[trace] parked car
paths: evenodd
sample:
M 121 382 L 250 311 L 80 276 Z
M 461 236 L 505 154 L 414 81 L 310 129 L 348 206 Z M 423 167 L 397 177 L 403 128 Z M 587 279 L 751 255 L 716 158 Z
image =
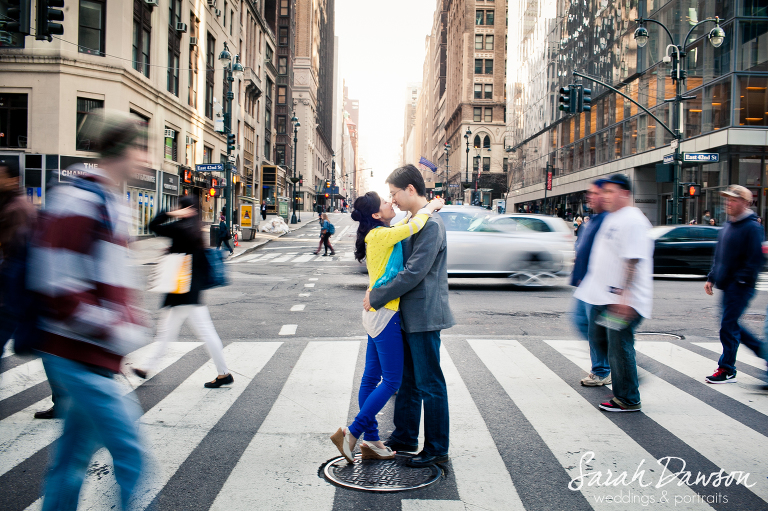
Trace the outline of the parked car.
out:
M 446 226 L 448 247 L 448 275 L 454 277 L 521 277 L 523 283 L 542 283 L 543 277 L 564 276 L 572 271 L 574 252 L 574 238 L 571 230 L 562 219 L 542 215 L 528 214 L 511 214 L 501 215 L 479 207 L 467 206 L 446 206 L 438 212 Z
M 649 234 L 654 240 L 655 247 L 654 254 L 654 274 L 682 274 L 707 275 L 711 268 L 720 227 L 699 225 L 681 225 L 679 226 L 669 226 L 655 227 L 650 230 Z

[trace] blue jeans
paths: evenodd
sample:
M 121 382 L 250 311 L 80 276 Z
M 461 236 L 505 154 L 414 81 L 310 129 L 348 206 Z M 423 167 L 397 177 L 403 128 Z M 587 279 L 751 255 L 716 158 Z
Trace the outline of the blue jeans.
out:
M 374 442 L 380 440 L 376 415 L 386 404 L 389 399 L 399 388 L 402 380 L 404 355 L 400 316 L 398 311 L 391 319 L 383 331 L 375 338 L 368 337 L 365 367 L 361 382 L 358 398 L 360 411 L 349 429 L 353 436 L 360 438 L 361 434 L 365 434 L 365 440 Z
M 418 438 L 422 404 L 424 408 L 424 431 L 425 435 L 424 452 L 431 455 L 443 455 L 448 453 L 449 445 L 449 414 L 447 388 L 440 364 L 440 330 L 427 332 L 404 333 L 404 365 L 402 386 L 396 397 L 394 419 L 395 430 L 391 436 L 392 440 L 410 446 L 418 445 Z
M 763 343 L 752 334 L 741 326 L 738 321 L 748 306 L 755 292 L 753 287 L 740 285 L 734 282 L 723 291 L 722 304 L 723 312 L 721 321 L 720 336 L 723 352 L 718 362 L 718 366 L 732 373 L 736 373 L 736 356 L 740 344 L 744 344 L 751 349 L 759 356 L 764 358 Z
M 591 373 L 601 378 L 607 377 L 610 373 L 610 366 L 608 360 L 607 352 L 603 351 L 590 340 L 589 342 L 591 365 Z M 584 339 L 589 339 L 589 316 L 592 305 L 578 299 L 574 299 L 573 321 L 576 328 L 580 332 Z
M 590 316 L 590 328 L 589 333 L 590 345 L 594 344 L 597 349 L 607 354 L 612 377 L 612 388 L 614 397 L 626 405 L 640 405 L 639 385 L 634 344 L 634 331 L 643 319 L 639 314 L 626 328 L 619 330 L 611 330 L 597 324 L 595 319 L 607 309 L 605 305 L 591 307 Z
M 102 445 L 108 449 L 113 459 L 115 477 L 121 488 L 122 509 L 126 508 L 140 475 L 143 461 L 143 450 L 139 441 L 136 421 L 141 412 L 138 406 L 127 397 L 108 371 L 56 356 L 43 354 L 43 362 L 52 387 L 59 397 L 56 407 L 64 418 L 63 434 L 56 443 L 55 452 L 46 483 L 43 511 L 61 511 L 76 510 L 81 486 L 92 455 Z

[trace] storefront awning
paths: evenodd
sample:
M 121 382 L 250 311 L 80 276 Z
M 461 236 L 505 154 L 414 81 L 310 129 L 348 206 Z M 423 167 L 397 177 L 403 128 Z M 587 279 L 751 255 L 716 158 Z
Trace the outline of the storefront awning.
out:
M 260 204 L 259 200 L 253 197 L 245 196 L 240 196 L 239 195 L 238 200 L 246 202 L 250 202 L 254 204 Z

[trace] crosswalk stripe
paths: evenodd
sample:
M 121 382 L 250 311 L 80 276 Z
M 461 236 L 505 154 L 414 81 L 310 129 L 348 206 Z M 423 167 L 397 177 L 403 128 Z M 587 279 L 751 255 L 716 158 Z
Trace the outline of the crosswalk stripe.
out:
M 272 262 L 276 263 L 285 262 L 293 258 L 293 255 L 287 256 L 288 255 L 283 255 L 283 256 L 272 259 Z
M 13 368 L 0 374 L 0 401 L 8 398 L 26 389 L 43 382 L 46 380 L 45 373 L 41 359 L 39 358 Z
M 446 381 L 449 399 L 450 431 L 450 453 L 458 491 L 462 501 L 469 509 L 489 509 L 521 510 L 525 509 L 489 431 L 471 396 L 446 348 L 443 346 L 440 353 L 441 365 Z M 428 509 L 422 506 L 408 509 Z
M 762 455 L 755 451 L 754 446 L 765 443 L 765 437 L 707 404 L 695 399 L 691 399 L 689 395 L 657 376 L 639 367 L 638 375 L 641 380 L 641 389 L 643 413 L 663 428 L 679 438 L 683 438 L 688 446 L 728 473 L 736 471 L 748 472 L 752 474 L 750 481 L 756 483 L 750 490 L 764 500 L 768 500 L 768 480 L 756 476 L 763 473 L 764 462 Z M 588 345 L 585 341 L 556 341 L 548 343 L 573 362 L 582 367 L 590 367 Z M 722 438 L 726 431 L 729 440 L 725 443 Z
M 747 348 L 743 346 L 740 346 L 737 352 L 736 361 L 742 363 L 746 364 L 762 370 L 766 370 L 766 361 L 755 355 Z M 711 351 L 718 354 L 722 354 L 723 347 L 720 343 L 696 342 L 692 344 Z M 715 367 L 709 367 L 712 373 Z M 739 374 L 737 378 L 741 378 L 741 374 Z
M 712 361 L 705 357 L 692 352 L 672 343 L 662 342 L 639 342 L 635 344 L 636 350 L 661 363 L 666 365 L 699 382 L 708 388 L 721 393 L 763 414 L 768 415 L 768 400 L 755 400 L 753 395 L 741 385 L 755 385 L 764 384 L 761 380 L 742 373 L 738 373 L 738 384 L 717 384 L 713 385 L 705 383 L 704 377 L 713 372 Z
M 33 418 L 33 412 L 40 409 L 50 401 L 46 399 L 32 404 L 27 408 L 7 418 L 0 422 L 0 476 L 6 473 L 17 465 L 51 443 L 61 434 L 61 421 L 37 420 Z M 158 371 L 161 371 L 202 343 L 196 342 L 176 342 L 170 343 L 167 351 L 158 364 Z M 143 360 L 146 355 L 153 352 L 154 346 L 149 345 L 140 349 L 126 357 L 128 364 L 136 360 Z M 125 392 L 128 393 L 136 387 L 152 380 L 152 378 L 143 381 L 134 375 L 126 375 Z
M 277 400 L 216 498 L 211 509 L 222 510 L 284 509 L 289 510 L 310 508 L 322 511 L 332 509 L 335 488 L 317 476 L 318 467 L 333 454 L 333 447 L 328 436 L 345 423 L 352 391 L 354 370 L 359 348 L 359 341 L 339 341 L 333 342 L 318 341 L 308 343 L 287 379 Z
M 460 501 L 438 500 L 410 499 L 404 499 L 401 503 L 401 511 L 465 511 L 469 508 L 465 507 L 464 503 Z M 505 507 L 501 507 L 500 509 L 508 509 Z
M 317 256 L 310 254 L 308 255 L 302 255 L 294 259 L 292 262 L 297 263 L 309 262 Z
M 138 489 L 132 503 L 138 509 L 145 509 L 209 431 L 227 411 L 247 387 L 249 382 L 258 374 L 282 344 L 278 342 L 234 342 L 225 347 L 224 354 L 228 367 L 235 377 L 235 382 L 225 389 L 202 389 L 202 382 L 209 380 L 216 371 L 212 360 L 206 363 L 140 419 L 142 439 L 146 444 L 153 460 Z M 94 510 L 109 509 L 113 505 L 119 506 L 119 488 L 112 474 L 108 477 L 92 474 L 87 477 L 81 494 L 79 510 Z M 91 465 L 108 465 L 112 462 L 106 449 L 101 449 L 91 461 Z

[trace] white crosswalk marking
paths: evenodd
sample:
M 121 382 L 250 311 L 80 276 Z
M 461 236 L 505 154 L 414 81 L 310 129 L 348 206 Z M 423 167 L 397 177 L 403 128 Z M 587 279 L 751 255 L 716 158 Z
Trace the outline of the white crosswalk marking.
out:
M 284 335 L 295 335 L 298 325 L 292 324 L 287 324 L 282 326 L 279 335 L 283 336 Z
M 39 358 L 13 368 L 0 374 L 0 400 L 6 399 L 26 389 L 43 382 L 46 381 L 46 377 L 42 362 Z
M 744 346 L 740 346 L 737 352 L 736 360 L 740 363 L 744 363 L 762 370 L 766 370 L 766 361 L 757 356 L 748 348 Z M 702 343 L 696 342 L 695 345 L 711 351 L 718 354 L 722 354 L 723 349 L 721 343 Z M 712 362 L 709 374 L 712 374 L 717 367 L 717 362 Z M 740 373 L 737 378 L 741 378 Z
M 311 254 L 309 255 L 302 255 L 294 259 L 292 262 L 297 263 L 299 263 L 308 262 L 317 257 Z
M 359 351 L 359 341 L 340 341 L 336 342 L 309 342 L 284 385 L 281 393 L 261 427 L 240 459 L 210 510 L 247 511 L 258 509 L 275 509 L 296 510 L 310 508 L 314 510 L 331 510 L 336 489 L 317 477 L 317 468 L 333 454 L 333 446 L 328 436 L 346 422 L 352 389 L 355 366 Z

